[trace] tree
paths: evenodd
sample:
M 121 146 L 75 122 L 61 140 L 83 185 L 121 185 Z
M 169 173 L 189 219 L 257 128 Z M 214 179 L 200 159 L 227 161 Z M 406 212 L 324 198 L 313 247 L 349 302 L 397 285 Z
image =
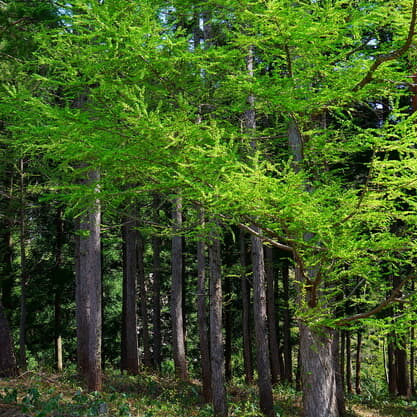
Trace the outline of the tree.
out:
M 222 329 L 222 304 L 223 302 L 222 291 L 220 240 L 216 234 L 218 231 L 214 230 L 211 235 L 211 241 L 209 245 L 210 284 L 210 347 L 211 369 L 211 386 L 214 415 L 221 417 L 226 417 L 228 414 L 225 383 L 225 371 L 224 348 Z
M 134 375 L 139 374 L 139 360 L 138 349 L 137 326 L 137 257 L 138 232 L 135 228 L 135 222 L 132 218 L 126 217 L 122 226 L 123 242 L 123 293 L 122 316 L 121 360 L 121 369 L 125 370 Z
M 11 332 L 8 321 L 5 315 L 2 303 L 0 301 L 0 368 L 0 377 L 12 377 L 17 375 L 17 369 L 16 362 L 13 349 L 13 344 Z
M 179 197 L 175 199 L 172 210 L 172 214 L 174 233 L 172 240 L 172 275 L 171 298 L 171 314 L 173 342 L 172 340 L 175 368 L 177 376 L 182 380 L 186 380 L 188 376 L 186 356 L 185 355 L 185 343 L 183 309 L 183 266 L 182 237 L 180 231 L 182 223 L 182 199 Z
M 90 391 L 97 391 L 101 390 L 102 381 L 101 360 L 101 296 L 101 256 L 100 233 L 101 217 L 100 202 L 97 197 L 87 209 L 86 213 L 80 218 L 77 230 L 76 277 L 76 307 L 77 329 L 77 361 L 80 373 L 87 378 L 87 386 Z M 88 171 L 88 178 L 84 183 L 89 186 L 93 186 L 96 191 L 100 177 L 98 171 Z

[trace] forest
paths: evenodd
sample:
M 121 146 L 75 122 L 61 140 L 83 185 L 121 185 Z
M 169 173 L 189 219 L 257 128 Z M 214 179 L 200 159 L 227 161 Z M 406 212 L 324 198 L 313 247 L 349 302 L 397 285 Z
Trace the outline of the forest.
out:
M 0 416 L 35 416 L 276 417 L 417 416 L 416 380 L 417 266 L 417 0 L 4 0 L 0 0 Z

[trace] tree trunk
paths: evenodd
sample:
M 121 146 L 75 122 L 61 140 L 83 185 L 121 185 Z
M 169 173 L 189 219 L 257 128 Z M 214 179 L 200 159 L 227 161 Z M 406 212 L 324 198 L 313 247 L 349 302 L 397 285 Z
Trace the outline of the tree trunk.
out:
M 152 238 L 153 262 L 153 359 L 154 365 L 157 370 L 161 369 L 162 358 L 161 353 L 162 342 L 161 331 L 161 256 L 161 246 L 162 244 L 160 236 L 154 234 Z M 160 220 L 159 217 L 159 211 L 160 201 L 158 197 L 154 195 L 153 206 L 155 223 L 158 224 Z
M 13 346 L 12 336 L 10 328 L 9 323 L 4 312 L 3 306 L 0 300 L 0 378 L 5 377 L 12 377 L 17 375 L 17 370 L 16 361 L 14 353 Z
M 346 384 L 347 392 L 352 393 L 352 374 L 351 369 L 352 371 L 351 360 L 351 338 L 350 331 L 346 331 L 345 336 L 346 361 Z
M 395 343 L 391 341 L 389 341 L 388 346 L 388 385 L 389 393 L 392 395 L 396 395 L 398 391 L 397 386 L 397 370 L 395 364 Z
M 362 334 L 361 330 L 357 330 L 357 340 L 356 359 L 355 380 L 355 390 L 356 394 L 360 394 L 361 392 L 361 358 L 362 338 Z
M 224 317 L 225 339 L 225 373 L 226 381 L 230 381 L 232 377 L 232 317 L 231 304 L 230 300 L 232 299 L 231 288 L 231 281 L 228 277 L 224 277 L 224 299 L 226 300 L 226 304 L 223 309 L 224 309 Z
M 101 286 L 101 257 L 100 234 L 100 220 L 101 216 L 100 203 L 97 198 L 81 219 L 79 225 L 80 234 L 77 246 L 78 251 L 76 271 L 77 275 L 76 281 L 77 325 L 77 358 L 79 370 L 87 379 L 87 386 L 89 391 L 101 391 L 102 380 L 101 363 L 101 328 L 102 314 L 101 303 L 102 299 Z M 99 180 L 99 175 L 97 171 L 91 171 L 88 176 L 88 182 L 95 182 Z
M 300 327 L 300 341 L 301 369 L 303 389 L 303 405 L 305 417 L 340 417 L 337 390 L 337 384 L 336 365 L 334 357 L 334 345 L 335 331 L 329 328 L 322 327 L 315 329 L 301 322 Z
M 121 350 L 121 370 L 124 370 L 133 375 L 137 375 L 139 371 L 138 338 L 137 337 L 137 266 L 137 230 L 135 230 L 135 221 L 127 217 L 124 221 L 122 228 L 123 244 L 123 287 L 122 310 Z
M 137 231 L 137 236 L 138 240 L 137 245 L 137 252 L 138 274 L 138 282 L 140 298 L 140 311 L 142 327 L 143 358 L 143 363 L 146 367 L 150 368 L 152 365 L 152 357 L 150 349 L 150 339 L 149 332 L 148 319 L 147 296 L 147 291 L 145 279 L 144 262 L 144 244 L 142 235 Z
M 220 241 L 216 236 L 212 236 L 209 248 L 210 276 L 210 348 L 211 362 L 212 392 L 214 415 L 221 417 L 226 417 L 228 413 L 225 384 L 225 372 L 224 349 L 222 331 L 222 297 L 221 266 Z
M 405 348 L 396 346 L 394 351 L 395 357 L 396 370 L 397 382 L 397 389 L 398 395 L 409 398 L 410 396 L 410 389 L 408 371 L 407 352 Z
M 258 377 L 258 382 L 260 402 L 260 408 L 264 415 L 268 417 L 275 417 L 272 392 L 270 365 L 270 359 L 268 341 L 267 314 L 265 287 L 265 279 L 264 258 L 262 241 L 257 236 L 251 235 L 252 249 L 253 284 L 254 290 L 254 317 L 256 345 L 256 353 Z
M 206 403 L 212 402 L 211 381 L 210 350 L 208 333 L 207 318 L 207 300 L 206 277 L 205 254 L 206 246 L 204 241 L 201 237 L 197 243 L 197 273 L 198 277 L 197 290 L 197 314 L 199 335 L 200 353 L 202 378 L 203 396 Z M 200 222 L 203 227 L 204 225 L 204 216 L 200 211 Z
M 342 383 L 343 391 L 345 390 L 345 361 L 346 341 L 346 330 L 341 330 L 340 335 L 340 371 Z
M 240 239 L 239 237 L 240 247 L 241 280 L 242 302 L 242 326 L 243 348 L 243 355 L 245 376 L 245 380 L 248 384 L 252 383 L 253 377 L 252 350 L 250 323 L 250 286 L 248 281 L 247 272 L 246 250 L 245 235 L 244 231 L 240 230 Z
M 61 272 L 63 256 L 62 254 L 62 250 L 64 239 L 64 226 L 62 218 L 62 210 L 58 207 L 56 215 L 56 234 L 55 257 L 54 286 L 54 333 L 55 339 L 54 343 L 55 351 L 56 368 L 59 373 L 63 370 L 63 359 L 62 336 L 61 310 L 62 292 L 59 276 Z
M 281 375 L 279 346 L 277 334 L 277 329 L 278 327 L 276 318 L 275 297 L 275 283 L 273 251 L 273 247 L 264 247 L 265 255 L 265 271 L 267 286 L 267 316 L 268 324 L 269 344 L 271 368 L 271 376 L 273 384 L 277 383 Z
M 185 381 L 188 376 L 185 352 L 185 342 L 183 312 L 182 303 L 183 305 L 183 264 L 182 241 L 182 237 L 179 233 L 182 223 L 182 203 L 181 198 L 177 198 L 174 202 L 172 214 L 174 231 L 174 235 L 172 239 L 172 276 L 171 299 L 171 313 L 173 340 L 173 351 L 176 376 Z
M 289 272 L 288 261 L 284 260 L 281 267 L 282 268 L 283 292 L 284 303 L 283 310 L 283 342 L 284 364 L 284 371 L 283 380 L 289 383 L 293 382 L 292 381 L 292 363 L 291 340 L 291 317 L 289 303 Z
M 20 297 L 20 320 L 19 343 L 19 365 L 20 369 L 25 370 L 27 366 L 26 347 L 27 312 L 27 285 L 28 281 L 26 259 L 26 232 L 25 209 L 25 204 L 24 163 L 23 159 L 20 159 L 20 254 L 21 260 L 20 265 L 21 269 L 20 274 L 20 288 L 21 292 Z
M 416 395 L 415 378 L 414 374 L 415 370 L 414 371 L 415 365 L 415 326 L 416 324 L 414 320 L 411 324 L 410 331 L 410 358 L 409 362 L 410 376 L 410 385 L 411 395 L 414 396 Z M 411 292 L 414 293 L 415 289 L 415 283 L 413 280 L 411 283 Z M 413 96 L 415 97 L 417 101 L 417 95 Z M 417 82 L 417 78 L 416 76 L 416 80 Z

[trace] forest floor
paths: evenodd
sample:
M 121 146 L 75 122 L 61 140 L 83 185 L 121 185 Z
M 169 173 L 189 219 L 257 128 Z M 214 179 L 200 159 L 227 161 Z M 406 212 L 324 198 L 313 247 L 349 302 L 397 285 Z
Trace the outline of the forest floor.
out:
M 172 378 L 145 374 L 135 377 L 113 373 L 105 378 L 103 393 L 88 393 L 82 389 L 83 382 L 65 374 L 58 375 L 50 373 L 29 371 L 16 378 L 0 380 L 0 417 L 82 417 L 86 416 L 117 417 L 211 417 L 213 414 L 210 406 L 205 405 L 201 402 L 200 387 L 197 381 L 182 383 Z M 348 401 L 349 417 L 417 417 L 417 401 L 379 399 L 369 404 L 364 404 L 359 396 L 353 401 Z M 255 386 L 233 385 L 228 390 L 229 412 L 231 417 L 256 417 L 260 415 L 257 403 L 257 390 Z M 277 417 L 301 417 L 301 395 L 291 388 L 285 387 L 277 387 L 274 392 Z

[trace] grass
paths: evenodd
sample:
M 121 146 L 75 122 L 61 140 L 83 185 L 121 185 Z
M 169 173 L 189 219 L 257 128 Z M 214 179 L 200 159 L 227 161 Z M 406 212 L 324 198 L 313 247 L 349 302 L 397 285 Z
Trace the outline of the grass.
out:
M 120 417 L 209 417 L 213 415 L 211 407 L 203 403 L 200 394 L 200 386 L 198 381 L 180 382 L 171 377 L 163 377 L 145 373 L 135 377 L 114 372 L 105 376 L 103 392 L 88 393 L 82 389 L 82 382 L 71 376 L 40 372 L 27 372 L 17 378 L 0 380 L 0 417 L 79 417 L 83 416 Z M 348 403 L 349 415 L 357 417 L 401 417 L 417 415 L 417 402 L 402 400 L 384 400 L 371 403 L 356 396 Z M 229 412 L 230 417 L 256 417 L 261 415 L 257 404 L 257 387 L 240 384 L 234 384 L 228 388 Z M 277 417 L 301 417 L 301 395 L 290 387 L 278 386 L 274 391 Z

